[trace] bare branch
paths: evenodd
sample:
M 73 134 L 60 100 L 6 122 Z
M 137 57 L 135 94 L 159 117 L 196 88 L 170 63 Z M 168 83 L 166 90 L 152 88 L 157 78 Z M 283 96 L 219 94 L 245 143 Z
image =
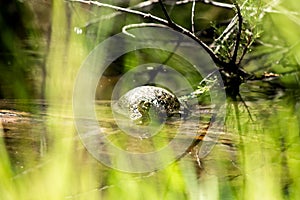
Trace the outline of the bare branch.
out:
M 160 5 L 167 20 L 170 26 L 174 26 L 172 25 L 174 24 L 169 15 L 164 4 L 163 4 L 162 0 L 159 0 Z
M 154 20 L 162 24 L 168 25 L 168 21 L 165 20 L 156 16 L 150 14 L 128 8 L 118 7 L 120 6 L 115 6 L 110 4 L 102 3 L 97 1 L 81 0 L 67 0 L 70 2 L 77 2 L 86 4 L 90 4 L 95 5 L 99 7 L 104 7 L 116 10 L 117 11 L 119 11 L 136 15 L 141 16 L 144 18 L 146 18 Z
M 243 19 L 239 5 L 237 4 L 235 0 L 234 0 L 234 4 L 237 10 L 238 22 L 238 29 L 236 39 L 235 48 L 234 46 L 234 51 L 231 61 L 232 63 L 236 63 L 238 53 L 241 37 L 242 29 Z
M 244 48 L 241 56 L 238 63 L 236 64 L 239 65 L 240 65 L 241 61 L 244 59 L 244 55 L 245 56 L 253 41 L 252 40 L 252 35 L 253 34 L 249 35 L 247 39 L 247 43 Z
M 214 6 L 223 8 L 230 9 L 234 8 L 234 5 L 232 4 L 225 3 L 209 0 L 183 0 L 181 1 L 177 1 L 176 4 L 177 5 L 185 4 L 190 3 L 195 1 L 196 2 L 200 2 L 206 4 L 212 5 Z
M 221 38 L 226 38 L 226 37 L 228 38 L 232 31 L 233 31 L 234 27 L 237 22 L 237 15 L 235 15 L 231 20 L 227 27 L 226 28 L 222 33 L 216 40 L 219 41 L 217 40 L 221 40 Z
M 151 26 L 149 27 L 168 27 L 165 25 L 154 23 L 139 23 L 137 24 L 131 24 L 127 25 L 122 28 L 122 32 L 127 35 L 131 37 L 135 38 L 135 35 L 132 34 L 127 31 L 129 29 L 134 28 L 147 27 Z
M 204 48 L 204 49 L 211 57 L 215 63 L 222 66 L 227 64 L 225 63 L 219 59 L 209 47 L 201 40 L 191 32 L 188 30 L 173 22 L 173 24 L 171 27 L 168 21 L 156 16 L 149 14 L 151 13 L 146 13 L 139 11 L 131 9 L 121 7 L 103 3 L 97 1 L 79 0 L 67 0 L 70 2 L 75 2 L 95 5 L 99 7 L 104 7 L 131 14 L 139 16 L 145 18 L 150 19 L 159 23 L 167 26 L 191 38 Z
M 136 5 L 131 7 L 131 8 L 136 9 L 142 8 L 150 6 L 154 3 L 158 3 L 160 1 L 158 0 L 147 0 L 149 1 L 145 1 L 140 3 Z
M 217 41 L 221 40 L 221 44 L 229 38 L 230 36 L 234 31 L 234 26 L 236 25 L 237 21 L 237 16 L 234 16 L 231 21 L 226 28 L 222 33 L 214 42 L 211 46 L 214 46 L 216 42 L 219 42 Z M 222 45 L 220 45 L 215 48 L 214 53 L 217 53 L 219 50 L 221 46 Z
M 97 23 L 102 20 L 107 20 L 117 16 L 123 13 L 125 13 L 120 11 L 121 12 L 115 12 L 111 14 L 94 19 L 85 24 L 82 28 L 86 28 L 96 23 Z M 159 2 L 158 0 L 147 0 L 149 1 L 145 1 L 137 4 L 133 6 L 127 7 L 127 9 L 142 9 L 152 5 Z
M 194 35 L 195 31 L 194 21 L 195 13 L 195 0 L 193 0 L 191 14 L 191 20 L 192 32 Z
M 254 121 L 248 106 L 242 97 L 240 93 L 238 93 L 238 95 L 240 99 L 240 100 L 244 106 L 247 112 L 249 117 L 252 122 Z

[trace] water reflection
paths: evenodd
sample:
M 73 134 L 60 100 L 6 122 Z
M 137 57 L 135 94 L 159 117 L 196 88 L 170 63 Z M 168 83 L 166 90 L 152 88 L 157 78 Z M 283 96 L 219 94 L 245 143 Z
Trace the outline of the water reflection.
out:
M 73 126 L 73 120 L 72 116 L 63 115 L 59 116 L 54 114 L 56 111 L 47 110 L 49 105 L 44 101 L 26 101 L 4 100 L 0 102 L 1 106 L 0 115 L 1 121 L 3 128 L 3 137 L 10 157 L 15 170 L 21 172 L 40 164 L 47 153 L 52 147 L 53 139 L 47 129 L 47 125 L 49 125 L 49 120 L 54 119 L 68 126 Z M 173 139 L 182 122 L 175 120 L 169 120 L 164 126 L 160 132 L 149 139 L 143 139 L 131 136 L 126 134 L 119 128 L 114 119 L 110 108 L 111 104 L 110 101 L 97 101 L 95 105 L 95 110 L 97 114 L 100 126 L 105 133 L 110 142 L 117 147 L 129 152 L 140 153 L 145 153 L 161 149 Z M 193 120 L 189 119 L 186 124 L 181 130 L 182 134 L 178 136 L 179 140 L 186 141 L 184 140 L 198 139 L 197 144 L 200 142 L 199 146 L 201 146 L 201 142 L 207 129 L 211 114 L 209 107 L 203 107 L 198 109 L 201 116 L 200 123 L 198 119 Z M 186 154 L 197 163 L 197 157 L 195 151 L 198 147 L 182 149 L 182 145 L 176 145 L 172 147 Z M 232 151 L 231 146 L 233 146 L 232 142 L 229 136 L 225 134 L 221 134 L 220 142 L 221 146 L 225 146 L 227 150 Z M 78 140 L 76 133 L 69 135 L 69 139 Z M 192 133 L 195 128 L 198 129 L 199 138 Z M 84 147 L 81 145 L 80 151 L 85 151 Z M 101 148 L 101 142 L 99 146 L 95 146 L 95 148 Z M 62 139 L 67 136 L 61 135 Z M 73 109 L 70 105 L 68 109 Z M 108 155 L 107 149 L 104 149 Z M 78 151 L 78 148 L 73 150 Z

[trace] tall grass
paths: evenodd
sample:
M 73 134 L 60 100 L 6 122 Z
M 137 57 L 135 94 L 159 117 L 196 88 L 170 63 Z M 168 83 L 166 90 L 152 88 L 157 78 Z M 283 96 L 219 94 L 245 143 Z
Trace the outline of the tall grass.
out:
M 298 199 L 300 195 L 300 166 L 299 115 L 299 104 L 282 100 L 271 102 L 264 101 L 260 105 L 254 104 L 250 107 L 254 117 L 254 122 L 250 121 L 248 115 L 241 106 L 238 113 L 235 113 L 234 107 L 229 107 L 226 126 L 236 150 L 232 151 L 228 145 L 218 144 L 207 158 L 203 159 L 201 165 L 196 161 L 195 154 L 188 155 L 180 161 L 173 164 L 159 171 L 145 174 L 132 174 L 118 171 L 107 167 L 96 161 L 91 155 L 87 153 L 77 136 L 72 119 L 72 94 L 75 78 L 80 65 L 88 53 L 84 39 L 68 28 L 70 22 L 72 27 L 76 26 L 84 19 L 75 17 L 67 18 L 65 10 L 66 4 L 62 1 L 53 1 L 52 28 L 50 50 L 47 60 L 46 98 L 49 103 L 45 125 L 49 140 L 47 155 L 42 157 L 34 167 L 20 171 L 15 171 L 7 150 L 3 135 L 3 130 L 0 123 L 0 199 L 7 200 L 26 199 L 56 199 L 131 199 L 201 199 L 205 200 L 228 199 Z M 85 16 L 81 13 L 80 18 Z

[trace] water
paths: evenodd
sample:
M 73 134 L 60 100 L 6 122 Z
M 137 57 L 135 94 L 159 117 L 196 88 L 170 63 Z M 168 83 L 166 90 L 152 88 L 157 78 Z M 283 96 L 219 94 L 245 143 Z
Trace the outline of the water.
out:
M 50 134 L 47 126 L 74 126 L 74 120 L 72 115 L 68 114 L 72 109 L 71 105 L 64 107 L 58 105 L 55 111 L 47 102 L 36 100 L 32 101 L 18 100 L 2 100 L 0 103 L 0 115 L 3 128 L 3 138 L 14 169 L 17 173 L 21 173 L 42 163 L 44 158 L 53 146 L 53 139 L 50 131 Z M 194 146 L 191 142 L 196 138 L 202 140 L 209 125 L 209 121 L 212 114 L 210 107 L 199 107 L 198 111 L 201 115 L 200 124 L 198 119 L 188 119 L 184 121 L 180 121 L 176 119 L 170 119 L 157 130 L 155 134 L 144 137 L 128 134 L 128 131 L 119 127 L 120 123 L 128 124 L 128 119 L 124 119 L 117 123 L 111 110 L 111 101 L 97 101 L 95 105 L 95 111 L 97 114 L 99 125 L 111 143 L 117 147 L 129 152 L 138 153 L 145 153 L 159 150 L 165 147 L 170 141 L 174 140 L 174 137 L 180 128 L 181 133 L 177 135 L 176 143 L 171 147 L 178 153 L 177 157 L 180 157 L 187 153 L 189 158 L 197 164 L 197 155 L 201 142 L 191 151 Z M 230 154 L 229 156 L 234 155 L 234 145 L 232 139 L 232 134 L 221 132 L 219 140 L 216 149 L 218 148 Z M 61 138 L 80 141 L 77 131 L 67 134 L 61 134 Z M 87 151 L 81 143 L 73 151 Z M 52 124 L 52 119 L 58 124 Z M 60 110 L 63 108 L 65 112 Z M 142 130 L 143 126 L 139 126 Z M 92 148 L 98 148 L 98 146 Z
M 205 158 L 199 159 L 198 155 L 202 142 L 190 149 L 179 161 L 173 163 L 182 166 L 182 173 L 188 173 L 188 177 L 195 175 L 200 184 L 198 192 L 204 190 L 209 184 L 210 191 L 219 190 L 219 197 L 237 198 L 250 194 L 249 198 L 254 195 L 252 190 L 259 191 L 260 182 L 273 188 L 283 188 L 282 196 L 290 195 L 289 191 L 296 187 L 298 170 L 300 142 L 299 137 L 299 125 L 298 113 L 293 108 L 297 108 L 297 103 L 293 106 L 286 104 L 284 99 L 274 101 L 259 101 L 247 102 L 254 121 L 250 120 L 245 108 L 241 103 L 239 107 L 239 118 L 235 115 L 232 104 L 228 104 L 227 122 L 223 132 L 218 132 L 219 136 L 214 147 Z M 58 166 L 58 170 L 64 173 L 75 171 L 73 179 L 80 183 L 83 176 L 76 178 L 79 173 L 92 171 L 93 180 L 87 188 L 68 192 L 66 197 L 71 198 L 93 194 L 105 191 L 117 192 L 114 187 L 126 188 L 128 182 L 141 183 L 141 188 L 148 189 L 156 186 L 155 181 L 162 182 L 161 188 L 168 187 L 168 182 L 164 178 L 175 176 L 175 174 L 168 174 L 168 170 L 172 164 L 164 169 L 155 172 L 138 175 L 129 175 L 113 170 L 97 160 L 87 150 L 80 139 L 74 127 L 74 122 L 71 105 L 64 106 L 59 104 L 50 103 L 43 101 L 2 100 L 0 114 L 3 130 L 1 137 L 4 139 L 14 173 L 13 179 L 18 179 L 37 174 L 44 170 L 48 173 L 49 166 Z M 118 126 L 111 110 L 111 101 L 96 101 L 95 109 L 99 124 L 107 137 L 114 145 L 129 152 L 138 153 L 143 153 L 159 149 L 173 139 L 174 131 L 178 129 L 179 121 L 171 120 L 164 125 L 162 134 L 157 133 L 152 139 L 135 137 L 126 135 Z M 200 125 L 197 120 L 188 120 L 185 133 L 189 133 L 195 126 L 202 130 L 198 132 L 198 138 L 202 140 L 210 117 L 212 113 L 210 107 L 199 107 L 198 111 L 203 115 Z M 54 150 L 61 141 L 62 147 L 57 151 L 65 151 L 63 159 L 69 159 L 71 166 L 64 169 L 65 164 L 59 165 L 61 153 Z M 194 138 L 193 134 L 181 135 L 182 142 L 187 139 Z M 263 192 L 272 195 L 281 190 L 270 189 Z M 193 179 L 188 179 L 188 189 L 192 189 Z M 71 140 L 72 145 L 64 149 L 64 143 L 68 144 Z M 101 142 L 94 149 L 102 149 Z M 105 149 L 104 153 L 109 156 L 111 152 Z M 52 132 L 57 128 L 57 134 Z M 45 178 L 42 174 L 37 177 Z M 176 179 L 175 184 L 181 181 Z M 179 144 L 178 148 L 183 148 Z

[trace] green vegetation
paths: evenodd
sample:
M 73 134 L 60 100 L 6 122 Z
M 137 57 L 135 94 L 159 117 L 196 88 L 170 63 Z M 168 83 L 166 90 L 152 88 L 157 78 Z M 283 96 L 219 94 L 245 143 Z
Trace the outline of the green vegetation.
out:
M 25 199 L 141 199 L 202 199 L 206 200 L 225 199 L 283 199 L 297 200 L 300 195 L 300 85 L 299 77 L 300 36 L 300 6 L 298 0 L 274 1 L 238 0 L 244 21 L 241 33 L 241 43 L 237 58 L 244 58 L 236 64 L 252 76 L 242 77 L 242 81 L 238 83 L 238 91 L 241 98 L 228 100 L 225 134 L 220 135 L 219 142 L 208 156 L 199 163 L 197 159 L 197 147 L 180 160 L 159 171 L 141 174 L 134 174 L 117 171 L 100 163 L 87 152 L 77 135 L 73 120 L 72 100 L 74 83 L 80 66 L 90 51 L 100 42 L 109 36 L 121 31 L 123 25 L 142 22 L 141 18 L 122 13 L 104 20 L 94 20 L 104 16 L 114 15 L 116 11 L 90 5 L 54 0 L 51 6 L 47 5 L 36 6 L 34 1 L 9 3 L 15 5 L 22 21 L 22 36 L 1 14 L 0 23 L 3 28 L 1 35 L 0 88 L 1 107 L 0 114 L 0 178 L 0 199 L 6 200 Z M 196 10 L 201 15 L 195 18 L 195 23 L 201 39 L 209 43 L 222 34 L 226 26 L 220 26 L 221 21 L 231 19 L 235 11 L 197 2 Z M 134 59 L 143 57 L 143 51 L 120 58 L 107 70 L 106 74 L 111 80 L 140 63 Z M 181 7 L 169 3 L 167 8 L 175 22 L 187 28 L 191 28 L 190 15 L 192 3 L 185 4 Z M 32 118 L 34 121 L 25 122 L 15 129 L 11 128 L 13 125 L 4 120 L 2 112 L 7 107 L 14 110 L 33 111 L 26 117 L 22 112 L 23 119 Z M 214 47 L 220 46 L 217 55 L 225 62 L 230 62 L 236 36 L 235 32 L 227 36 L 228 40 L 218 41 Z M 97 114 L 107 121 L 103 126 L 106 130 L 115 128 L 110 121 L 111 113 L 108 105 L 96 105 Z M 40 27 L 39 23 L 43 20 L 39 12 L 51 8 L 49 29 Z M 154 3 L 148 10 L 152 13 L 165 18 L 158 3 Z M 30 109 L 24 107 L 29 107 L 36 103 L 35 99 L 44 97 L 46 109 L 39 104 Z M 204 77 L 192 77 L 193 71 L 185 71 L 187 77 L 197 81 Z M 136 5 L 142 1 L 132 1 L 120 5 L 124 7 Z M 9 98 L 21 99 L 12 106 L 7 106 Z M 160 52 L 153 52 L 159 55 L 158 61 L 165 60 L 166 56 Z M 174 64 L 176 69 L 180 67 L 176 59 L 166 64 Z M 23 103 L 22 99 L 34 99 L 29 103 Z M 204 34 L 211 30 L 212 24 L 213 36 Z M 116 5 L 117 1 L 112 0 L 106 2 Z M 248 108 L 254 120 L 249 119 Z M 46 34 L 51 29 L 51 38 Z M 247 55 L 243 50 L 247 45 Z M 38 134 L 38 139 L 34 138 L 33 134 Z M 5 7 L 0 3 L 1 11 Z M 92 22 L 85 27 L 87 21 Z M 35 55 L 27 54 L 34 51 Z M 46 138 L 46 144 L 42 144 Z

